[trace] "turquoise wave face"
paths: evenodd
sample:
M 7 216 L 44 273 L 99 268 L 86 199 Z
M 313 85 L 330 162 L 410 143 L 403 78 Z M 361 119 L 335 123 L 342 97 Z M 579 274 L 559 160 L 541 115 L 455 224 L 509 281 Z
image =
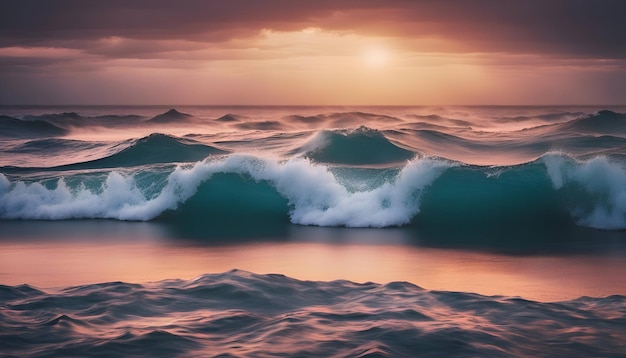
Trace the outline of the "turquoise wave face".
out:
M 225 221 L 271 221 L 304 225 L 362 227 L 414 226 L 423 228 L 450 227 L 458 229 L 513 227 L 566 227 L 575 225 L 608 230 L 622 230 L 626 228 L 626 172 L 621 165 L 601 156 L 581 162 L 564 154 L 548 154 L 535 162 L 509 167 L 487 167 L 471 166 L 439 159 L 417 158 L 398 168 L 375 168 L 331 167 L 300 158 L 283 161 L 247 155 L 233 155 L 214 157 L 193 164 L 137 167 L 123 170 L 74 171 L 72 175 L 62 172 L 59 177 L 40 180 L 11 180 L 5 175 L 0 175 L 0 216 L 4 219 L 40 219 L 51 220 L 101 218 L 124 220 Z
M 365 127 L 360 127 L 354 130 L 345 131 L 322 131 L 318 133 L 308 142 L 300 150 L 304 152 L 304 156 L 316 162 L 327 163 L 334 163 L 355 165 L 374 164 L 391 164 L 404 162 L 414 157 L 415 153 L 399 147 L 388 140 L 381 132 Z
M 118 146 L 118 151 L 106 157 L 86 162 L 68 165 L 64 168 L 80 169 L 87 168 L 106 168 L 129 167 L 159 163 L 192 162 L 198 161 L 203 159 L 210 155 L 218 155 L 228 153 L 226 151 L 188 139 L 176 138 L 172 136 L 157 133 L 140 139 L 127 142 Z
M 232 108 L 231 114 L 212 108 L 189 108 L 190 115 L 172 109 L 156 116 L 141 108 L 142 115 L 96 112 L 2 116 L 2 125 L 24 134 L 0 139 L 0 218 L 58 220 L 77 219 L 154 220 L 177 223 L 202 222 L 265 222 L 280 226 L 289 224 L 349 227 L 407 227 L 430 230 L 498 232 L 510 228 L 559 228 L 582 227 L 606 230 L 626 230 L 625 114 L 607 110 L 584 112 L 552 107 L 535 109 L 497 108 L 442 108 L 431 114 L 423 108 L 410 108 L 331 111 L 319 114 L 316 108 L 280 108 L 258 109 Z M 63 132 L 45 132 L 54 126 Z

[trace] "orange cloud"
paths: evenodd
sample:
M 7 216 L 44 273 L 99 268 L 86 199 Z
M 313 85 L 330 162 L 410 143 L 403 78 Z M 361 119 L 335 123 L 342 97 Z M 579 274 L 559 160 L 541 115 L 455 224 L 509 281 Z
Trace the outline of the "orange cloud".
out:
M 0 20 L 0 103 L 145 103 L 290 104 L 476 104 L 616 103 L 623 100 L 626 90 L 626 3 L 615 0 L 598 2 L 589 0 L 517 1 L 390 1 L 366 0 L 299 2 L 282 0 L 186 1 L 176 3 L 162 0 L 111 1 L 100 3 L 66 0 L 51 3 L 24 0 L 3 5 Z

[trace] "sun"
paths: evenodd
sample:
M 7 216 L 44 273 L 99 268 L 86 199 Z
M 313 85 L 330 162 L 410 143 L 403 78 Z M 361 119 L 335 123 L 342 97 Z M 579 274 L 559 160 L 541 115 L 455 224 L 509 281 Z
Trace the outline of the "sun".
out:
M 366 49 L 363 54 L 363 60 L 365 64 L 369 67 L 377 68 L 384 67 L 389 61 L 390 56 L 388 51 L 384 48 L 379 46 L 373 46 Z

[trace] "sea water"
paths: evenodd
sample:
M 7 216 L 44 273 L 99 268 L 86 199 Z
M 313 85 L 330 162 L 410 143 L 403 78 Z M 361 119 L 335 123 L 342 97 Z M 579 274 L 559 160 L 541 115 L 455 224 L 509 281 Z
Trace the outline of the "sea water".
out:
M 216 107 L 110 106 L 56 107 L 0 106 L 0 273 L 0 332 L 1 354 L 12 356 L 206 355 L 211 356 L 450 356 L 623 356 L 626 352 L 625 260 L 626 254 L 626 107 Z M 506 276 L 477 276 L 477 261 Z M 211 260 L 182 271 L 186 261 Z M 167 266 L 167 256 L 181 257 Z M 228 259 L 216 265 L 221 251 Z M 590 281 L 603 282 L 597 286 L 583 284 Z M 404 262 L 392 272 L 393 262 Z

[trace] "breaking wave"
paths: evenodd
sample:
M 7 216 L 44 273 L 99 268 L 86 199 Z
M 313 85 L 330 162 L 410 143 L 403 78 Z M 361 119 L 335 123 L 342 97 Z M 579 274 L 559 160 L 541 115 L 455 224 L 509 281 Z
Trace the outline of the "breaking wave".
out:
M 563 154 L 552 153 L 530 163 L 507 167 L 485 167 L 464 165 L 440 159 L 416 158 L 400 168 L 373 168 L 329 167 L 300 158 L 283 161 L 239 154 L 222 157 L 211 157 L 194 164 L 129 171 L 103 171 L 38 181 L 10 180 L 6 175 L 0 175 L 0 217 L 4 219 L 36 219 L 57 220 L 83 218 L 106 218 L 124 220 L 226 220 L 251 220 L 256 217 L 269 218 L 305 225 L 361 227 L 380 227 L 414 225 L 422 227 L 547 226 L 569 226 L 574 225 L 611 230 L 626 230 L 626 169 L 603 156 L 581 162 Z
M 280 162 L 242 155 L 233 155 L 224 160 L 200 162 L 191 167 L 179 167 L 160 181 L 157 177 L 145 178 L 144 186 L 132 177 L 113 171 L 99 184 L 86 185 L 82 180 L 72 186 L 63 177 L 55 182 L 12 183 L 4 176 L 0 176 L 0 217 L 11 219 L 36 219 L 111 218 L 123 220 L 151 220 L 168 210 L 176 210 L 180 205 L 195 195 L 203 182 L 208 182 L 201 188 L 211 191 L 211 176 L 218 173 L 239 175 L 254 183 L 266 183 L 288 201 L 291 221 L 298 224 L 327 226 L 380 227 L 407 224 L 419 210 L 419 197 L 424 189 L 451 164 L 446 162 L 431 160 L 417 160 L 408 164 L 390 181 L 371 189 L 359 191 L 349 191 L 325 166 L 315 165 L 305 159 L 296 159 L 285 162 Z M 146 193 L 155 191 L 154 183 L 164 183 L 154 196 Z M 209 206 L 222 204 L 206 202 L 202 205 Z M 240 192 L 237 188 L 233 188 L 232 193 Z M 253 200 L 246 205 L 257 205 Z

